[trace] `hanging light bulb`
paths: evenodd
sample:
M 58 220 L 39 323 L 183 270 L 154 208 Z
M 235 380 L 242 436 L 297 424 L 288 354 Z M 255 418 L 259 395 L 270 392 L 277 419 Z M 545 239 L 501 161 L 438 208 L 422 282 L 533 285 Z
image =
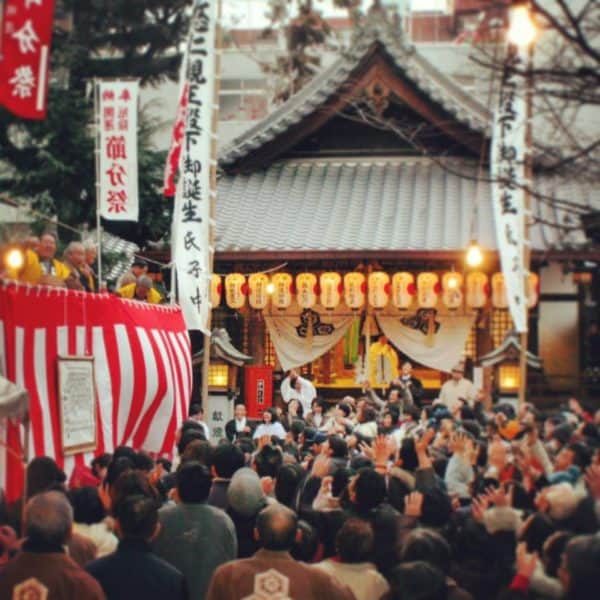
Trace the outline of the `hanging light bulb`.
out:
M 4 258 L 4 262 L 7 268 L 14 270 L 18 270 L 22 268 L 25 262 L 24 252 L 19 248 L 14 247 L 7 250 Z
M 266 290 L 267 294 L 271 295 L 274 293 L 275 289 L 275 285 L 271 282 L 269 282 L 266 287 Z
M 532 19 L 528 2 L 519 2 L 511 7 L 509 13 L 509 28 L 507 33 L 507 37 L 509 42 L 518 46 L 523 47 L 529 46 L 534 40 L 537 34 L 536 26 Z
M 482 264 L 483 260 L 483 254 L 481 249 L 475 241 L 472 241 L 469 245 L 466 254 L 466 262 L 468 266 L 474 268 L 478 267 Z

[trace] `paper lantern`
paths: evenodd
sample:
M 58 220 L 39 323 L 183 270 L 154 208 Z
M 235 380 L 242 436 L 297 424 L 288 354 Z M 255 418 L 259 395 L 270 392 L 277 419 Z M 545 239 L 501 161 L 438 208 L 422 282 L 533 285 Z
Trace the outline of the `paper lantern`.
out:
M 448 272 L 443 274 L 442 279 L 442 303 L 449 309 L 456 310 L 462 305 L 463 299 L 463 293 L 462 288 L 463 282 L 463 278 L 461 274 L 454 272 Z
M 488 294 L 488 276 L 481 272 L 472 272 L 467 275 L 466 282 L 466 302 L 468 307 L 473 308 L 481 308 L 485 306 Z
M 291 274 L 278 272 L 274 274 L 271 280 L 274 287 L 272 298 L 272 303 L 275 308 L 280 309 L 286 309 L 291 305 L 292 299 L 292 294 L 293 278 Z
M 215 308 L 219 306 L 221 302 L 222 292 L 222 281 L 220 276 L 214 273 L 211 278 L 210 299 L 212 308 Z
M 240 309 L 245 306 L 246 300 L 246 289 L 247 291 L 246 279 L 244 275 L 239 273 L 234 273 L 232 274 L 228 274 L 225 278 L 225 290 L 226 302 L 229 307 L 233 309 Z
M 384 272 L 379 271 L 369 274 L 368 279 L 368 297 L 369 303 L 373 308 L 378 309 L 385 308 L 389 300 L 390 290 L 390 278 L 388 274 Z
M 529 309 L 535 307 L 538 301 L 539 297 L 539 279 L 538 275 L 534 273 L 530 273 L 526 283 L 526 290 L 527 304 Z
M 263 309 L 267 306 L 269 298 L 269 277 L 263 273 L 253 273 L 248 278 L 248 302 L 253 309 Z
M 502 273 L 496 273 L 492 275 L 491 283 L 492 291 L 492 305 L 496 308 L 504 309 L 508 307 L 508 302 L 505 284 L 504 277 Z
M 439 279 L 437 274 L 429 272 L 419 273 L 417 277 L 417 301 L 420 308 L 435 308 L 440 290 L 439 287 Z
M 404 311 L 411 306 L 416 290 L 414 283 L 414 275 L 407 272 L 400 272 L 394 274 L 392 278 L 391 291 L 391 302 L 393 306 Z
M 356 310 L 361 309 L 364 305 L 365 301 L 366 283 L 366 279 L 364 274 L 357 272 L 351 272 L 344 275 L 344 300 L 349 309 Z
M 307 273 L 301 273 L 296 276 L 296 292 L 297 294 L 296 299 L 300 308 L 305 309 L 310 309 L 317 303 L 317 296 L 316 292 L 317 286 L 317 277 L 312 273 L 305 272 Z
M 339 304 L 341 300 L 341 294 L 343 289 L 342 284 L 342 279 L 340 274 L 335 272 L 326 272 L 321 274 L 319 279 L 320 295 L 320 301 L 323 307 L 329 310 L 335 309 Z

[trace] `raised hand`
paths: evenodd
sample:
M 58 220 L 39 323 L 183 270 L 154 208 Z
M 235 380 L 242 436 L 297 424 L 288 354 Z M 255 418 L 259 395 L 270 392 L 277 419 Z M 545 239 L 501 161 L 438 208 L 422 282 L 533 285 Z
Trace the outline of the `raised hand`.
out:
M 517 575 L 520 575 L 528 579 L 530 579 L 535 570 L 538 559 L 537 555 L 534 553 L 528 553 L 527 551 L 525 542 L 521 542 L 517 545 L 516 558 L 516 567 Z
M 421 518 L 422 512 L 423 498 L 424 498 L 423 494 L 415 491 L 405 496 L 404 501 L 405 506 L 404 513 L 405 515 L 417 518 Z

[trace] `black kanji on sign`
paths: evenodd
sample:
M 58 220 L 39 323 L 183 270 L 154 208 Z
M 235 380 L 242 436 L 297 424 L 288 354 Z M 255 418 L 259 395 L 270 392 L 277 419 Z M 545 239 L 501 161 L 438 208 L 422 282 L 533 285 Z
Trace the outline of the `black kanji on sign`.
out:
M 186 251 L 188 251 L 193 248 L 199 251 L 201 250 L 199 246 L 196 243 L 196 239 L 194 234 L 192 231 L 188 231 L 185 233 L 184 240 L 184 246 Z
M 182 222 L 185 223 L 193 222 L 198 223 L 202 223 L 202 218 L 197 214 L 198 208 L 196 204 L 191 200 L 187 200 L 182 206 Z
M 193 260 L 188 263 L 188 269 L 187 273 L 198 279 L 199 278 L 202 271 L 202 269 L 198 260 Z
M 190 297 L 190 301 L 195 307 L 199 312 L 202 304 L 202 298 L 201 296 L 199 287 L 196 287 L 194 295 Z
M 202 164 L 200 160 L 194 160 L 187 156 L 184 161 L 183 170 L 185 174 L 191 174 L 195 176 L 199 174 L 202 170 Z
M 513 199 L 511 194 L 507 191 L 503 191 L 500 197 L 501 208 L 502 214 L 517 214 L 517 209 L 513 203 Z
M 212 420 L 216 422 L 221 422 L 224 420 L 222 411 L 215 410 L 212 414 Z
M 204 61 L 200 60 L 195 60 L 190 64 L 189 73 L 188 75 L 190 80 L 191 81 L 199 85 L 206 84 L 206 79 L 203 74 Z
M 517 246 L 518 244 L 517 240 L 514 235 L 514 231 L 512 227 L 508 224 L 506 224 L 505 229 L 505 236 L 508 244 L 512 245 Z
M 184 178 L 183 183 L 183 198 L 197 202 L 200 202 L 202 199 L 202 195 L 200 181 L 196 179 L 188 178 Z

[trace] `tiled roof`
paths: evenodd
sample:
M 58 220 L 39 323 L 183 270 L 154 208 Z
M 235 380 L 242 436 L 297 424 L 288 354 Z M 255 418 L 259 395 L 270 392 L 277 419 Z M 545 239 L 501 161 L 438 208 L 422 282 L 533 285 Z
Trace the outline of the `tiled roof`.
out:
M 249 174 L 223 175 L 218 185 L 216 251 L 266 251 L 391 250 L 461 250 L 467 246 L 470 236 L 470 225 L 478 193 L 475 177 L 478 168 L 471 160 L 446 160 L 444 168 L 428 158 L 370 158 L 349 160 L 289 160 L 275 163 L 267 169 Z M 547 222 L 533 225 L 530 233 L 534 250 L 559 249 L 581 245 L 585 240 L 577 215 L 533 198 L 532 215 Z M 600 190 L 587 189 L 576 182 L 563 183 L 545 179 L 537 182 L 537 188 L 546 196 L 570 200 L 596 209 L 600 209 Z M 481 182 L 475 230 L 478 240 L 485 248 L 496 249 L 496 243 L 489 185 Z M 547 223 L 562 225 L 565 230 L 560 230 Z
M 419 53 L 414 46 L 406 41 L 400 32 L 377 20 L 371 20 L 366 29 L 361 31 L 350 45 L 349 50 L 343 54 L 329 67 L 314 77 L 312 81 L 271 114 L 224 147 L 220 154 L 219 162 L 223 167 L 232 164 L 264 144 L 268 143 L 326 103 L 327 99 L 338 90 L 376 42 L 381 43 L 394 61 L 398 69 L 402 70 L 421 90 L 441 105 L 460 122 L 479 132 L 490 135 L 491 115 L 485 107 L 463 91 L 452 79 L 445 75 Z
M 102 277 L 103 280 L 112 281 L 116 280 L 124 273 L 131 268 L 135 255 L 139 251 L 139 247 L 135 244 L 112 234 L 106 231 L 102 231 L 102 248 L 103 254 L 114 254 L 119 255 L 117 260 L 113 263 L 108 271 L 104 270 Z M 96 243 L 97 239 L 96 231 L 90 231 L 88 239 Z

